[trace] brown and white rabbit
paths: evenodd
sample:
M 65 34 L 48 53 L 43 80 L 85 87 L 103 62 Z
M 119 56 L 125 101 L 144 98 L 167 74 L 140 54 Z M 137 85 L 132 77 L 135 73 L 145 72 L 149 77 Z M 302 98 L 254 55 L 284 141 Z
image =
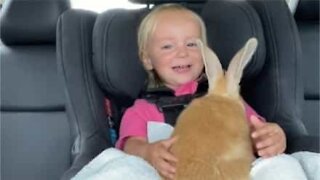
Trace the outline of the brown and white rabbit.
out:
M 215 53 L 206 46 L 205 47 L 199 39 L 197 43 L 201 50 L 209 85 L 208 93 L 204 96 L 193 100 L 185 110 L 179 116 L 174 132 L 172 136 L 178 136 L 177 142 L 172 146 L 171 151 L 178 159 L 176 175 L 176 180 L 248 180 L 251 164 L 254 158 L 250 136 L 248 122 L 246 119 L 244 105 L 239 92 L 239 85 L 243 70 L 250 60 L 257 47 L 257 40 L 254 38 L 250 38 L 243 48 L 235 55 L 229 65 L 227 72 L 225 74 Z

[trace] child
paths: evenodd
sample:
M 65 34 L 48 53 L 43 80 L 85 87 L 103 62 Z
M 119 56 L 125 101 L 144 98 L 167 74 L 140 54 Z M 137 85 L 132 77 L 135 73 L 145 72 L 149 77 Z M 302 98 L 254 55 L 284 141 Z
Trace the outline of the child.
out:
M 187 94 L 194 94 L 197 89 L 197 82 L 203 71 L 203 65 L 201 53 L 196 44 L 196 39 L 201 39 L 206 45 L 206 32 L 204 23 L 198 15 L 180 5 L 172 4 L 168 4 L 157 7 L 145 17 L 140 26 L 138 36 L 139 54 L 145 69 L 150 73 L 150 82 L 157 85 L 161 84 L 174 91 L 175 96 L 179 96 Z M 173 165 L 178 160 L 169 151 L 170 146 L 175 142 L 176 138 L 172 138 L 152 143 L 148 143 L 147 138 L 147 122 L 150 121 L 164 122 L 164 115 L 158 111 L 157 107 L 143 99 L 138 99 L 131 108 L 126 111 L 121 122 L 120 133 L 120 137 L 116 145 L 118 148 L 123 149 L 126 153 L 142 157 L 158 170 L 161 175 L 169 179 L 174 179 L 175 169 Z M 245 103 L 247 116 L 250 120 L 250 125 L 252 128 L 252 140 L 257 153 L 260 157 L 270 157 L 284 152 L 286 148 L 286 138 L 284 132 L 281 127 L 274 123 L 263 122 L 257 118 L 258 115 Z

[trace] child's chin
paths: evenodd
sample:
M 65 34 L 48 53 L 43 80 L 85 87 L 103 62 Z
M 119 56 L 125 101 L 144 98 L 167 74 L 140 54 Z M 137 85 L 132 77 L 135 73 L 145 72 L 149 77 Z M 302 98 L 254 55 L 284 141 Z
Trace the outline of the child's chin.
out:
M 194 79 L 187 79 L 183 80 L 178 81 L 178 83 L 177 83 L 179 86 L 187 84 L 194 81 Z

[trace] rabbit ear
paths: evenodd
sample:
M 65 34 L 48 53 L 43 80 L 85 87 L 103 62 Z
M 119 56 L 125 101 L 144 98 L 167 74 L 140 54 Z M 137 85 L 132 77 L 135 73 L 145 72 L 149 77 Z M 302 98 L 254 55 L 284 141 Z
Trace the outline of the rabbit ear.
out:
M 217 82 L 217 79 L 221 78 L 222 75 L 223 77 L 223 72 L 221 64 L 218 58 L 214 52 L 205 45 L 202 42 L 202 41 L 198 39 L 197 42 L 198 47 L 200 47 L 205 68 L 205 71 L 208 79 L 209 87 L 209 93 L 210 91 L 212 92 L 216 86 Z
M 238 51 L 236 55 L 234 56 L 229 65 L 228 69 L 226 73 L 227 85 L 227 91 L 229 95 L 239 95 L 239 84 L 245 67 L 251 59 L 257 47 L 258 43 L 256 38 L 250 38 L 242 49 Z

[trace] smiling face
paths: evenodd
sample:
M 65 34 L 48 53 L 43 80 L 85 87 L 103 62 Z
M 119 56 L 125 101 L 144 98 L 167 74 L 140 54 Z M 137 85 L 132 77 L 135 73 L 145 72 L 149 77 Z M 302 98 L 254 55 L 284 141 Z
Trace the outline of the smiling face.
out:
M 174 89 L 184 84 L 197 79 L 203 70 L 203 65 L 201 53 L 196 44 L 196 39 L 201 39 L 201 28 L 199 23 L 189 11 L 168 11 L 158 14 L 156 26 L 147 43 L 146 54 L 143 60 L 144 66 L 149 70 L 155 70 L 165 85 L 170 88 Z

